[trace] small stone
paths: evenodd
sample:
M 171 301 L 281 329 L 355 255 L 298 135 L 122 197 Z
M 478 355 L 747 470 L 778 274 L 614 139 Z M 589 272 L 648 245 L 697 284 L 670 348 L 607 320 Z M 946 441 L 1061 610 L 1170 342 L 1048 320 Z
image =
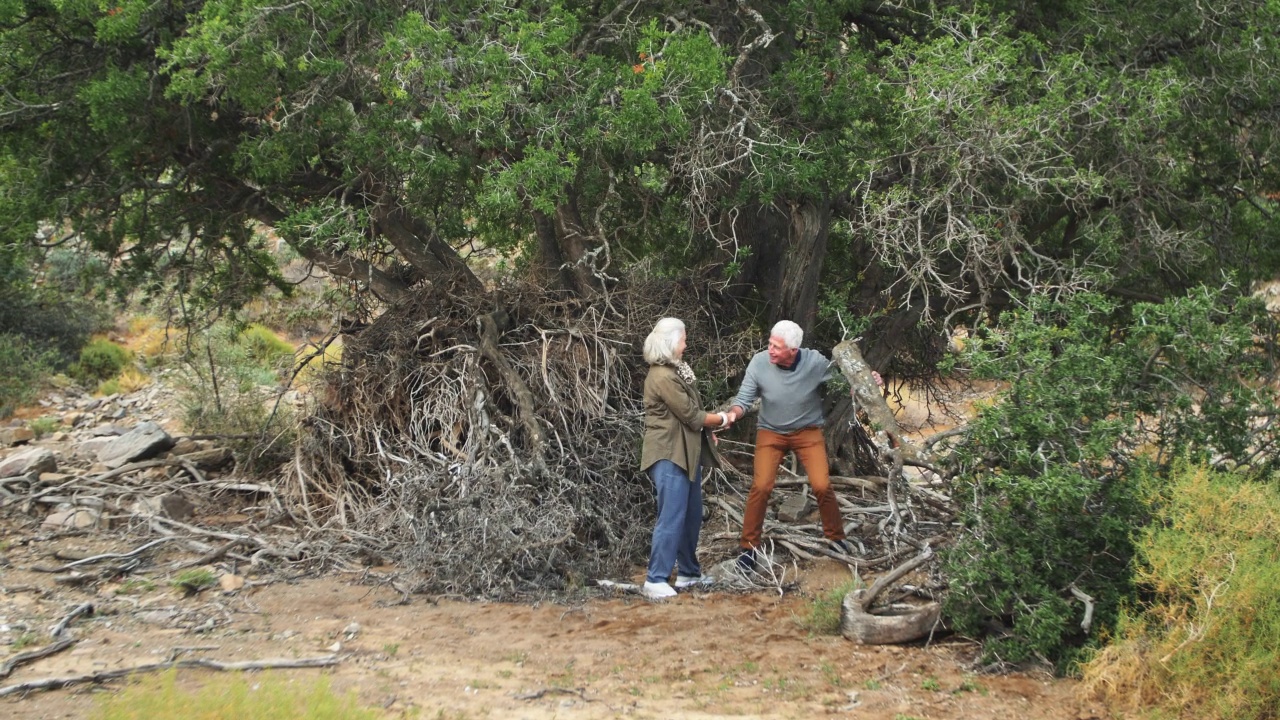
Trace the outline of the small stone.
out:
M 96 458 L 113 470 L 131 462 L 148 459 L 168 450 L 173 444 L 172 438 L 157 424 L 148 422 L 140 424 L 101 449 Z
M 68 510 L 62 510 L 51 513 L 42 523 L 42 527 L 47 530 L 74 529 L 81 529 L 94 527 L 105 528 L 109 526 L 109 521 L 100 511 L 92 508 L 76 508 Z
M 342 647 L 341 642 L 335 642 L 327 648 L 329 652 L 334 653 L 341 651 Z
M 200 450 L 201 448 L 198 442 L 184 436 L 183 438 L 177 439 L 170 452 L 176 456 L 191 454 Z
M 783 502 L 778 510 L 778 519 L 783 522 L 793 523 L 798 521 L 808 513 L 812 508 L 811 499 L 806 493 L 792 493 Z
M 348 640 L 353 638 L 360 632 L 361 628 L 360 624 L 356 622 L 351 622 L 343 631 Z
M 242 589 L 245 585 L 245 579 L 241 576 L 231 574 L 227 574 L 220 577 L 219 582 L 221 587 L 224 592 L 233 592 Z
M 39 474 L 38 478 L 40 482 L 51 485 L 55 484 L 59 484 L 73 477 L 72 475 L 63 473 L 49 472 L 44 472 Z

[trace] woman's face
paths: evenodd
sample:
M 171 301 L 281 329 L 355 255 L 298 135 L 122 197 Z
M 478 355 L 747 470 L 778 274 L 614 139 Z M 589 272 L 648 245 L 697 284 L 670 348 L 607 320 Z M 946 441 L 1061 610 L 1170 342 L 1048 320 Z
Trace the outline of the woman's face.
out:
M 686 334 L 682 333 L 678 342 L 675 348 L 674 354 L 676 359 L 680 360 L 686 348 Z

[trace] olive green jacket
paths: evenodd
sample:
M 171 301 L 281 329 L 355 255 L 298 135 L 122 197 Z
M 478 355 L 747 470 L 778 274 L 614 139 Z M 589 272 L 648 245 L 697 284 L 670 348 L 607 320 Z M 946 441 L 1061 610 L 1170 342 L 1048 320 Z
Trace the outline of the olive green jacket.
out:
M 674 368 L 664 365 L 651 365 L 643 385 L 643 399 L 645 431 L 641 459 L 641 470 L 646 471 L 661 459 L 670 460 L 686 472 L 691 480 L 694 476 L 693 468 L 700 464 L 709 467 L 721 467 L 721 461 L 710 439 L 709 431 L 704 429 L 706 414 L 697 390 L 680 378 Z

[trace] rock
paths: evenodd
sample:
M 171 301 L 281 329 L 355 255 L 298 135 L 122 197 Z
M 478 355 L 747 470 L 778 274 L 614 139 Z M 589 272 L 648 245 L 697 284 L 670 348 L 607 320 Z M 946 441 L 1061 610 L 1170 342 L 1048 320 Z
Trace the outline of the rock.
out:
M 89 431 L 89 435 L 96 437 L 118 436 L 122 435 L 127 431 L 114 424 L 102 424 Z
M 116 440 L 116 437 L 92 437 L 78 443 L 73 451 L 73 457 L 80 459 L 96 459 L 99 453 L 102 449 Z
M 111 469 L 115 469 L 129 463 L 153 457 L 169 449 L 174 444 L 172 439 L 159 425 L 150 422 L 140 424 L 101 449 L 98 454 L 97 459 Z
M 241 576 L 230 574 L 225 574 L 219 580 L 219 584 L 224 592 L 233 592 L 243 588 L 245 584 L 245 579 Z
M 41 483 L 48 485 L 56 485 L 72 478 L 73 475 L 64 473 L 50 472 L 43 472 L 39 474 L 38 478 Z
M 179 455 L 179 459 L 184 460 L 191 463 L 201 470 L 216 470 L 231 464 L 235 460 L 232 451 L 226 448 L 216 448 L 196 451 Z
M 135 616 L 139 621 L 150 624 L 159 625 L 168 625 L 176 617 L 177 613 L 171 610 L 151 610 L 138 613 Z
M 185 455 L 197 452 L 201 450 L 201 446 L 198 442 L 187 437 L 182 437 L 177 440 L 171 449 L 172 455 Z
M 797 522 L 811 511 L 813 506 L 812 501 L 807 493 L 799 492 L 785 498 L 778 510 L 778 519 L 783 522 L 792 523 Z
M 334 653 L 341 651 L 342 647 L 341 642 L 336 642 L 327 648 L 329 652 Z
M 52 513 L 42 522 L 42 530 L 79 529 L 95 527 L 101 529 L 109 528 L 109 520 L 99 509 L 79 507 L 66 510 L 59 510 Z
M 346 639 L 350 640 L 360 633 L 361 628 L 360 624 L 356 622 L 352 622 L 343 630 Z
M 55 472 L 57 468 L 57 462 L 54 455 L 50 450 L 40 447 L 34 447 L 17 451 L 0 461 L 0 477 L 9 477 L 23 475 L 30 473 Z
M 61 419 L 64 425 L 74 428 L 86 417 L 84 413 L 76 411 L 73 411 L 64 413 Z
M 0 447 L 11 447 L 34 439 L 34 432 L 28 428 L 24 427 L 10 427 L 6 428 L 0 428 Z
M 142 498 L 135 503 L 132 509 L 135 514 L 146 516 L 159 516 L 166 517 L 176 520 L 185 520 L 194 514 L 195 506 L 179 493 L 170 493 L 156 497 Z
M 65 432 L 60 431 L 55 433 L 51 436 L 51 440 L 55 442 L 64 442 L 68 440 L 70 436 Z

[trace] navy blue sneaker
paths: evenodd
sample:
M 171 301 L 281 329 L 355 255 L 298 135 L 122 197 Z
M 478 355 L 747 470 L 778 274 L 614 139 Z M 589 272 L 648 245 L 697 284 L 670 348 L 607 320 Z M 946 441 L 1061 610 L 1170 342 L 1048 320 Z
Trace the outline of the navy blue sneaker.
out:
M 753 572 L 756 567 L 756 550 L 748 548 L 742 551 L 736 561 L 738 569 L 744 572 Z
M 843 555 L 853 555 L 851 548 L 845 540 L 841 539 L 841 540 L 830 541 L 829 546 L 831 551 Z

